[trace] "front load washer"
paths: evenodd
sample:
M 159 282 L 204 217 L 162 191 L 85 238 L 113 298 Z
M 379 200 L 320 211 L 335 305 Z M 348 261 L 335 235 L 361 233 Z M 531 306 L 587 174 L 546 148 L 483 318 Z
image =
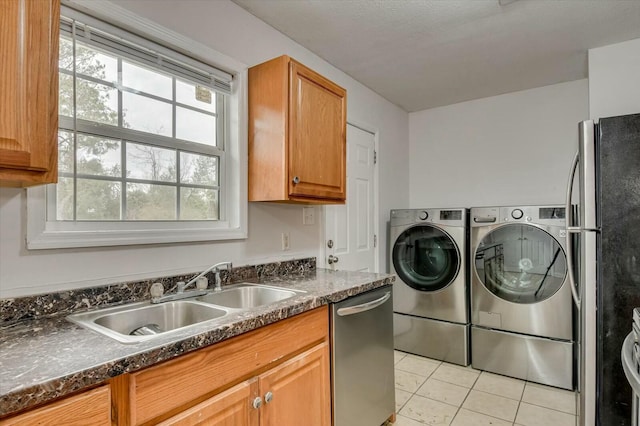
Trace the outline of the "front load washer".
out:
M 390 216 L 390 270 L 399 278 L 393 286 L 394 314 L 394 343 L 396 349 L 462 365 L 469 365 L 469 319 L 467 251 L 468 245 L 468 210 L 463 208 L 450 209 L 422 209 L 392 210 Z
M 561 206 L 474 207 L 470 210 L 471 318 L 472 366 L 476 368 L 522 379 L 568 389 L 573 389 L 573 306 L 567 273 L 565 208 Z

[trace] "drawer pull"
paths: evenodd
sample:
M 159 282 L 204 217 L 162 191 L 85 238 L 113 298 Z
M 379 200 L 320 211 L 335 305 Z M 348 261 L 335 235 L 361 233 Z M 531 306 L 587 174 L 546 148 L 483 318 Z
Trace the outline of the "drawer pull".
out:
M 253 401 L 252 405 L 254 409 L 258 409 L 260 408 L 262 404 L 262 400 L 260 397 L 256 397 Z

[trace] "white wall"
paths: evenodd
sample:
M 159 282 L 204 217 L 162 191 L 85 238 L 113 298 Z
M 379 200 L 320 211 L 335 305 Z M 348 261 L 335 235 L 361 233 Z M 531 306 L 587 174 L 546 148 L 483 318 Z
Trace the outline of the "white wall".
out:
M 409 117 L 410 171 L 410 204 L 412 208 L 433 207 L 461 207 L 564 203 L 565 187 L 572 158 L 577 148 L 577 122 L 588 118 L 588 92 L 587 79 L 570 82 L 492 97 L 411 113 Z
M 249 203 L 249 239 L 227 242 L 105 248 L 27 251 L 24 242 L 26 223 L 25 217 L 26 197 L 23 190 L 2 188 L 0 192 L 0 297 L 5 298 L 162 275 L 166 272 L 192 272 L 218 261 L 230 260 L 239 265 L 307 256 L 317 256 L 321 247 L 323 226 L 320 220 L 313 226 L 302 226 L 302 208 L 298 206 Z M 250 66 L 283 54 L 288 54 L 346 88 L 348 93 L 348 121 L 379 131 L 379 241 L 386 241 L 386 226 L 390 209 L 408 205 L 408 114 L 228 0 L 209 1 L 185 0 L 180 1 L 124 0 L 114 2 L 121 6 L 195 40 Z M 282 231 L 290 232 L 291 251 L 281 252 L 280 236 Z M 386 263 L 386 244 L 380 244 L 379 267 L 384 270 Z M 322 259 L 318 259 L 319 266 L 323 265 Z
M 613 116 L 640 113 L 640 39 L 637 39 L 589 50 L 589 97 L 590 117 L 594 119 Z

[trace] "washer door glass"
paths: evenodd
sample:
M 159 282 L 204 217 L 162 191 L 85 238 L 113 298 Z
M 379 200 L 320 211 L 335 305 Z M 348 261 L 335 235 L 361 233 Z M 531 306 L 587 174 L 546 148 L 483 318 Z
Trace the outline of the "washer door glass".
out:
M 534 226 L 523 224 L 509 224 L 496 229 L 488 233 L 480 242 L 475 252 L 475 270 L 479 278 L 487 289 L 497 296 L 505 300 L 516 303 L 535 303 L 549 298 L 559 290 L 564 282 L 567 271 L 567 264 L 565 254 L 555 238 L 543 230 Z
M 435 291 L 447 287 L 456 277 L 460 267 L 460 253 L 453 239 L 443 231 L 430 225 L 420 225 L 405 230 L 397 239 L 393 247 L 392 260 L 396 273 L 402 281 L 414 289 L 422 291 Z

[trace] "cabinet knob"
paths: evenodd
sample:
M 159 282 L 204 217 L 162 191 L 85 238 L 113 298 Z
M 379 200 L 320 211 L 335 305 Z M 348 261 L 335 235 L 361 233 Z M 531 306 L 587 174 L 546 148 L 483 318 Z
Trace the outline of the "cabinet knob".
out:
M 338 263 L 339 259 L 337 256 L 329 255 L 328 260 L 328 262 L 331 266 L 331 264 Z
M 262 404 L 262 400 L 260 397 L 256 397 L 253 401 L 252 405 L 254 409 L 258 409 L 260 408 Z
M 300 182 L 300 178 L 298 176 L 294 176 L 293 180 L 292 180 L 294 184 L 298 184 Z
M 272 401 L 273 397 L 273 393 L 269 391 L 269 392 L 266 393 L 264 397 L 265 401 L 265 403 L 268 403 Z

